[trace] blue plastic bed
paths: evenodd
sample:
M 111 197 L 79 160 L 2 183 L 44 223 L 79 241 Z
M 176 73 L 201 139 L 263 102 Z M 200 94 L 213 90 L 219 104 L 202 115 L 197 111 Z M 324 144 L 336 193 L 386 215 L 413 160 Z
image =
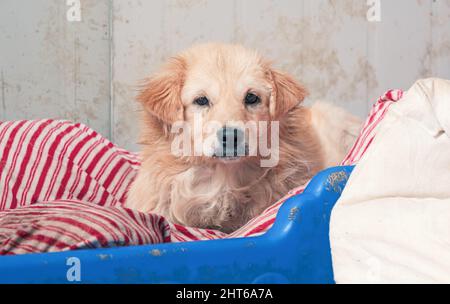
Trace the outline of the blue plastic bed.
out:
M 322 172 L 313 179 L 304 193 L 289 199 L 279 210 L 274 226 L 265 234 L 260 237 L 139 246 L 92 250 L 84 250 L 55 253 L 8 256 L 0 257 L 0 283 L 182 283 L 334 283 L 329 236 L 329 222 L 331 211 L 345 186 L 353 167 L 335 167 Z M 74 280 L 71 274 L 74 266 L 79 268 Z

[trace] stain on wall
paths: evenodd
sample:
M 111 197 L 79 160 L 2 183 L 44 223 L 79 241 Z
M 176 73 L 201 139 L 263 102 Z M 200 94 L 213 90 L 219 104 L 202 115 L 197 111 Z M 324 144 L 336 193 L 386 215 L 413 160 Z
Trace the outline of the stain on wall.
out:
M 384 91 L 391 88 L 408 88 L 417 78 L 435 76 L 450 78 L 450 0 L 381 0 L 381 22 L 368 22 L 366 16 L 368 8 L 365 0 L 151 0 L 81 0 L 83 21 L 78 23 L 67 23 L 65 1 L 51 0 L 1 0 L 0 5 L 0 52 L 1 90 L 0 119 L 8 119 L 52 117 L 70 119 L 88 124 L 124 148 L 136 150 L 138 127 L 136 123 L 139 106 L 134 100 L 141 81 L 156 71 L 166 58 L 193 44 L 210 41 L 237 42 L 259 50 L 263 55 L 273 60 L 276 66 L 292 74 L 306 85 L 311 93 L 307 103 L 320 99 L 335 103 L 362 117 L 366 115 L 372 103 Z

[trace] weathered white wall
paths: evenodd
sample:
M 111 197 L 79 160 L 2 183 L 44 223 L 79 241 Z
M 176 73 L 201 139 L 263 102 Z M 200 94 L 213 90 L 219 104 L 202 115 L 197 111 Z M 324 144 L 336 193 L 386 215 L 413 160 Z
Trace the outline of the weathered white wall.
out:
M 0 0 L 0 74 L 1 90 L 0 119 L 63 118 L 86 123 L 107 136 L 110 131 L 110 99 L 109 72 L 110 68 L 109 51 L 109 2 L 105 0 L 83 0 L 83 22 L 68 22 L 66 16 L 67 7 L 65 0 Z
M 65 0 L 0 0 L 0 63 L 2 91 L 0 109 L 0 119 L 44 117 L 60 117 L 85 122 L 124 147 L 134 149 L 137 135 L 135 94 L 141 80 L 156 70 L 167 57 L 194 43 L 209 41 L 238 42 L 257 49 L 272 60 L 281 68 L 292 73 L 308 87 L 311 93 L 310 100 L 325 99 L 341 105 L 356 114 L 364 117 L 375 98 L 388 88 L 408 88 L 416 78 L 433 76 L 450 78 L 450 0 L 381 0 L 381 22 L 368 22 L 366 16 L 368 8 L 365 0 L 126 0 L 81 0 L 83 22 L 67 23 Z

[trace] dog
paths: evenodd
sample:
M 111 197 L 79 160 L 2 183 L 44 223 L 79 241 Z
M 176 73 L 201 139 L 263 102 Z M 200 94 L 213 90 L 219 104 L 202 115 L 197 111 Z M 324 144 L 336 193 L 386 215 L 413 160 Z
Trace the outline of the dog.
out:
M 257 52 L 238 45 L 213 43 L 194 46 L 170 59 L 160 71 L 146 81 L 137 98 L 143 107 L 141 123 L 142 165 L 128 192 L 125 206 L 139 211 L 156 213 L 175 223 L 193 227 L 214 229 L 229 233 L 238 229 L 293 189 L 306 183 L 322 169 L 340 164 L 359 133 L 361 121 L 338 107 L 325 103 L 316 103 L 311 108 L 301 105 L 307 95 L 307 90 L 291 76 L 276 69 Z M 175 141 L 179 140 L 179 134 L 173 130 L 176 124 L 194 128 L 197 123 L 202 128 L 184 137 L 183 147 L 195 146 L 195 140 L 202 136 L 210 139 L 210 143 L 201 145 L 201 153 L 193 147 L 194 153 L 184 155 L 173 153 Z M 261 162 L 269 157 L 260 153 L 259 145 L 266 135 L 268 145 L 277 143 L 277 148 L 272 151 L 273 165 L 263 166 Z M 256 149 L 249 147 L 249 133 L 235 122 L 253 122 L 258 132 Z

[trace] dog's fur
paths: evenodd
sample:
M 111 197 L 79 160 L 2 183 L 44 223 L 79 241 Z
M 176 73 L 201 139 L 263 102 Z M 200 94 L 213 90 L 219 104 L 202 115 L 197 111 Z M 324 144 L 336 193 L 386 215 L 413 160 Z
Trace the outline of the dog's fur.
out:
M 207 44 L 194 47 L 171 59 L 163 69 L 146 83 L 138 98 L 144 107 L 142 123 L 142 167 L 129 191 L 126 206 L 144 212 L 152 212 L 165 216 L 168 220 L 188 226 L 218 229 L 227 232 L 236 230 L 283 196 L 290 190 L 305 183 L 320 170 L 338 164 L 342 159 L 358 134 L 360 121 L 344 111 L 329 104 L 319 103 L 308 109 L 301 104 L 308 92 L 290 76 L 275 69 L 257 53 L 237 45 Z M 174 136 L 171 132 L 171 127 L 175 121 L 185 121 L 192 124 L 194 113 L 201 115 L 205 122 L 214 120 L 224 124 L 230 121 L 280 121 L 279 164 L 272 168 L 260 167 L 260 157 L 242 157 L 237 161 L 229 162 L 210 157 L 176 157 L 170 152 Z M 243 99 L 249 90 L 261 97 L 261 104 L 251 108 L 244 106 Z M 192 100 L 203 95 L 211 99 L 211 106 L 204 108 L 194 104 Z

